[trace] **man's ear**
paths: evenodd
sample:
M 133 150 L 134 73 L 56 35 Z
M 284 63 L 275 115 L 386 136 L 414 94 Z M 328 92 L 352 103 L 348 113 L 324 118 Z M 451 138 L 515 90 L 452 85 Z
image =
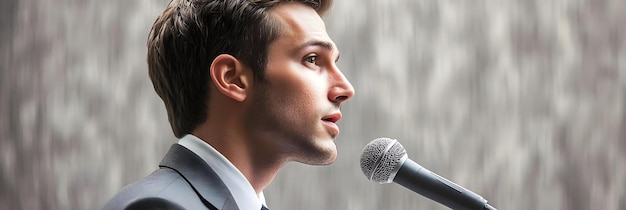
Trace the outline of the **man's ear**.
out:
M 247 96 L 247 89 L 252 78 L 251 72 L 246 72 L 243 64 L 239 60 L 232 56 L 227 54 L 220 54 L 213 61 L 210 68 L 210 74 L 212 81 L 217 89 L 219 91 L 226 96 L 240 102 L 245 100 Z

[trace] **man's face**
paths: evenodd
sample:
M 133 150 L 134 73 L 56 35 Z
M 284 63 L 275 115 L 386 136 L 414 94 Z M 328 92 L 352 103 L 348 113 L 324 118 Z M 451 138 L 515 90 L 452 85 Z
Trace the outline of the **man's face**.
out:
M 272 151 L 289 161 L 297 161 L 309 164 L 330 164 L 336 159 L 337 151 L 334 139 L 340 133 L 336 123 L 341 117 L 340 104 L 354 95 L 354 89 L 336 65 L 339 53 L 335 45 L 326 32 L 324 23 L 320 17 L 311 7 L 298 3 L 285 3 L 272 10 L 273 16 L 281 25 L 281 35 L 269 45 L 268 54 L 268 62 L 265 73 L 265 81 L 256 85 L 251 98 L 250 107 L 247 122 L 247 126 L 255 131 L 253 137 L 259 140 L 263 147 Z

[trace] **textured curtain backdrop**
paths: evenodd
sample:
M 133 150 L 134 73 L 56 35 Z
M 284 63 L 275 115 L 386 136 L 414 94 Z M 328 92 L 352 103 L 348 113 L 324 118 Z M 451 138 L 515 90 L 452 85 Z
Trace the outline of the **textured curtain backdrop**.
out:
M 377 137 L 397 138 L 416 162 L 482 195 L 499 209 L 626 209 L 626 30 L 626 2 L 622 0 L 557 0 L 553 1 L 479 0 L 337 0 L 326 20 L 329 33 L 338 45 L 342 54 L 339 65 L 356 89 L 357 96 L 343 106 L 344 118 L 340 123 L 342 132 L 337 140 L 340 155 L 331 166 L 309 166 L 296 163 L 288 164 L 265 192 L 269 206 L 274 209 L 447 209 L 396 185 L 379 185 L 365 179 L 358 166 L 362 146 Z M 0 205 L 5 209 L 97 209 L 123 186 L 153 171 L 174 138 L 168 124 L 163 104 L 153 90 L 146 71 L 146 38 L 152 23 L 168 2 L 164 0 L 105 1 L 63 0 L 2 0 L 0 7 Z

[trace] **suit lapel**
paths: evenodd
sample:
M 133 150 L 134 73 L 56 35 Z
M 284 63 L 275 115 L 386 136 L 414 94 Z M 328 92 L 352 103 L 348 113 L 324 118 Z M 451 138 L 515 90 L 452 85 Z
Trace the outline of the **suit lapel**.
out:
M 209 207 L 215 206 L 217 209 L 230 210 L 238 210 L 238 208 L 231 193 L 222 181 L 209 165 L 204 162 L 201 158 L 191 151 L 180 145 L 174 144 L 161 162 L 159 166 L 173 169 L 183 176 L 192 187 L 201 197 L 206 204 L 209 203 Z

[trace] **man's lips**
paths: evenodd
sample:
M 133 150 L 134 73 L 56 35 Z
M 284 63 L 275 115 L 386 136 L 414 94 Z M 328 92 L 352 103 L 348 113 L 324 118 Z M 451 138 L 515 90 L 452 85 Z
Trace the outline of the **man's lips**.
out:
M 342 116 L 340 112 L 339 112 L 329 115 L 323 117 L 322 120 L 325 121 L 335 123 L 340 120 Z
M 341 119 L 341 114 L 342 113 L 338 112 L 330 115 L 328 115 L 323 117 L 322 120 L 326 126 L 330 129 L 331 134 L 333 137 L 339 134 L 339 127 L 335 123 Z

